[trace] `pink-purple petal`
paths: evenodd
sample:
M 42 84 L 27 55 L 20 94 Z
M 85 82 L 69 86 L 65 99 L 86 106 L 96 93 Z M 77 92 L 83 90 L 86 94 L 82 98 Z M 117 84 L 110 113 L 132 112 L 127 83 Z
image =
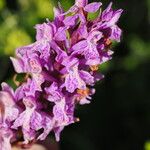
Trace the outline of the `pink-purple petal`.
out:
M 100 7 L 102 4 L 101 2 L 94 2 L 92 3 L 91 3 L 85 6 L 84 9 L 86 12 L 94 13 L 94 12 L 98 11 Z

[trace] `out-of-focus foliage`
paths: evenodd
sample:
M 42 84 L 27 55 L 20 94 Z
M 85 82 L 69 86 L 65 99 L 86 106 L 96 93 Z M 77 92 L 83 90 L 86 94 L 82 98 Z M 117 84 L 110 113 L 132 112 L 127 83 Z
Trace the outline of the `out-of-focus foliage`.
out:
M 124 12 L 121 18 L 119 25 L 123 30 L 123 37 L 121 43 L 119 44 L 114 43 L 112 49 L 115 50 L 114 58 L 108 63 L 102 65 L 99 69 L 102 70 L 106 77 L 96 88 L 97 92 L 91 105 L 85 106 L 84 109 L 77 108 L 79 113 L 76 115 L 81 117 L 81 122 L 71 126 L 64 130 L 61 142 L 61 150 L 138 150 L 150 150 L 150 143 L 145 141 L 150 141 L 150 0 L 113 0 L 115 8 L 123 8 Z M 10 55 L 15 55 L 15 48 L 34 42 L 35 38 L 35 33 L 34 24 L 41 23 L 47 19 L 53 20 L 53 6 L 57 5 L 58 0 L 0 0 L 0 64 L 1 68 L 0 73 L 0 81 L 7 81 L 13 86 L 12 78 L 14 74 L 9 58 Z M 61 3 L 66 11 L 73 3 L 73 0 L 60 0 Z M 103 4 L 103 9 L 110 1 L 108 0 L 102 0 Z M 90 14 L 89 16 L 90 20 L 98 14 Z
M 10 55 L 14 54 L 14 50 L 16 47 L 20 47 L 20 46 L 29 44 L 31 41 L 31 39 L 29 35 L 22 29 L 17 28 L 17 29 L 14 28 L 8 35 L 6 39 L 6 44 L 4 49 L 5 53 L 6 54 Z
M 148 140 L 145 144 L 145 150 L 150 150 L 150 142 Z
M 124 60 L 123 64 L 126 69 L 132 70 L 138 67 L 138 65 L 147 61 L 150 59 L 150 44 L 149 42 L 145 42 L 145 41 L 141 39 L 142 38 L 136 35 L 131 36 L 133 35 L 131 35 L 128 40 L 130 51 L 131 49 L 130 54 L 128 57 L 124 58 Z
M 5 4 L 5 2 L 6 1 L 2 0 L 0 2 L 0 12 L 2 10 Z

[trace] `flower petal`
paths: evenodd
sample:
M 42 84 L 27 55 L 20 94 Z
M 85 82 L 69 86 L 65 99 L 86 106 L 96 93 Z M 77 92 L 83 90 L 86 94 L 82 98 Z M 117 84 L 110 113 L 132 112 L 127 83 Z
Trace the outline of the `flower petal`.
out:
M 78 18 L 78 15 L 73 15 L 75 16 L 69 16 L 65 18 L 63 22 L 65 25 L 66 26 L 74 26 L 75 25 Z
M 58 41 L 62 41 L 66 40 L 66 33 L 67 27 L 62 27 L 58 28 L 58 30 L 55 35 L 55 40 Z
M 75 0 L 75 5 L 79 7 L 84 7 L 88 4 L 88 0 Z
M 89 85 L 93 85 L 94 81 L 94 77 L 89 73 L 86 71 L 83 70 L 79 71 L 80 78 L 81 77 L 84 81 L 85 82 Z
M 12 57 L 10 57 L 11 60 L 15 70 L 17 73 L 23 73 L 24 71 L 24 65 L 22 60 L 21 59 L 17 59 Z
M 37 41 L 43 39 L 47 39 L 51 41 L 53 37 L 53 28 L 49 25 L 45 23 L 41 24 L 39 24 L 35 26 L 37 32 L 36 35 L 36 39 Z
M 121 34 L 122 34 L 122 30 L 116 25 L 112 27 L 111 30 L 112 30 L 111 37 L 109 37 L 113 40 L 117 40 L 115 41 L 120 42 Z
M 94 13 L 94 12 L 98 11 L 98 10 L 102 4 L 101 2 L 94 2 L 92 3 L 91 3 L 85 6 L 84 9 L 86 12 Z
M 73 52 L 73 54 L 82 54 L 87 48 L 88 44 L 86 40 L 83 40 L 79 42 L 76 44 L 72 46 L 74 47 L 71 48 Z

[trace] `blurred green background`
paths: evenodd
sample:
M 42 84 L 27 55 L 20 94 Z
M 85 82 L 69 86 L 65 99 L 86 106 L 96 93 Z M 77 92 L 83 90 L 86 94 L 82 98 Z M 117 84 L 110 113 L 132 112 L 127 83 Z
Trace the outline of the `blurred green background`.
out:
M 75 114 L 80 117 L 81 122 L 68 127 L 63 131 L 60 146 L 60 150 L 150 150 L 150 73 L 150 0 L 114 0 L 114 8 L 124 8 L 124 13 L 120 20 L 119 26 L 123 29 L 123 37 L 121 43 L 115 44 L 113 48 L 115 50 L 114 59 L 100 67 L 100 69 L 105 75 L 105 79 L 96 85 L 97 92 L 93 98 L 92 104 L 78 107 Z M 53 17 L 53 11 L 52 7 L 57 5 L 58 0 L 0 0 L 0 64 L 1 68 L 0 73 L 0 82 L 5 81 L 12 84 L 11 80 L 13 76 L 14 72 L 12 65 L 9 60 L 9 57 L 14 55 L 15 48 L 31 43 L 35 40 L 35 31 L 32 27 L 38 23 L 42 23 L 48 17 L 51 21 Z M 65 10 L 69 8 L 73 4 L 73 0 L 60 0 Z M 106 0 L 102 0 L 103 4 L 103 9 L 110 1 Z

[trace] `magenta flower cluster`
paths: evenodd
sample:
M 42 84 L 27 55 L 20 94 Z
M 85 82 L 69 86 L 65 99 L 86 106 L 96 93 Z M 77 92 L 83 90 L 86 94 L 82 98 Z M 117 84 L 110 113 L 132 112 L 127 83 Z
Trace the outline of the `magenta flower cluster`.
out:
M 99 65 L 111 59 L 113 52 L 109 49 L 113 40 L 119 42 L 122 31 L 117 25 L 118 20 L 122 12 L 122 9 L 116 10 L 112 10 L 112 3 L 103 11 L 101 13 L 101 2 L 95 2 L 88 4 L 88 0 L 76 0 L 75 4 L 65 13 L 59 3 L 59 8 L 54 8 L 54 21 L 50 22 L 48 19 L 45 23 L 36 25 L 36 42 L 30 45 L 19 48 L 16 51 L 16 58 L 10 58 L 17 74 L 24 73 L 28 76 L 25 81 L 19 84 L 15 91 L 8 85 L 6 83 L 2 83 L 2 91 L 0 91 L 0 150 L 11 150 L 11 143 L 23 140 L 23 144 L 27 144 L 35 140 L 43 140 L 53 131 L 58 142 L 60 138 L 60 134 L 64 127 L 79 120 L 79 119 L 74 116 L 74 111 L 77 104 L 88 104 L 91 100 L 91 96 L 95 93 L 95 89 L 93 87 L 95 83 L 103 78 L 103 75 L 98 72 Z M 97 17 L 94 19 L 89 19 L 88 15 L 92 13 L 97 13 Z

